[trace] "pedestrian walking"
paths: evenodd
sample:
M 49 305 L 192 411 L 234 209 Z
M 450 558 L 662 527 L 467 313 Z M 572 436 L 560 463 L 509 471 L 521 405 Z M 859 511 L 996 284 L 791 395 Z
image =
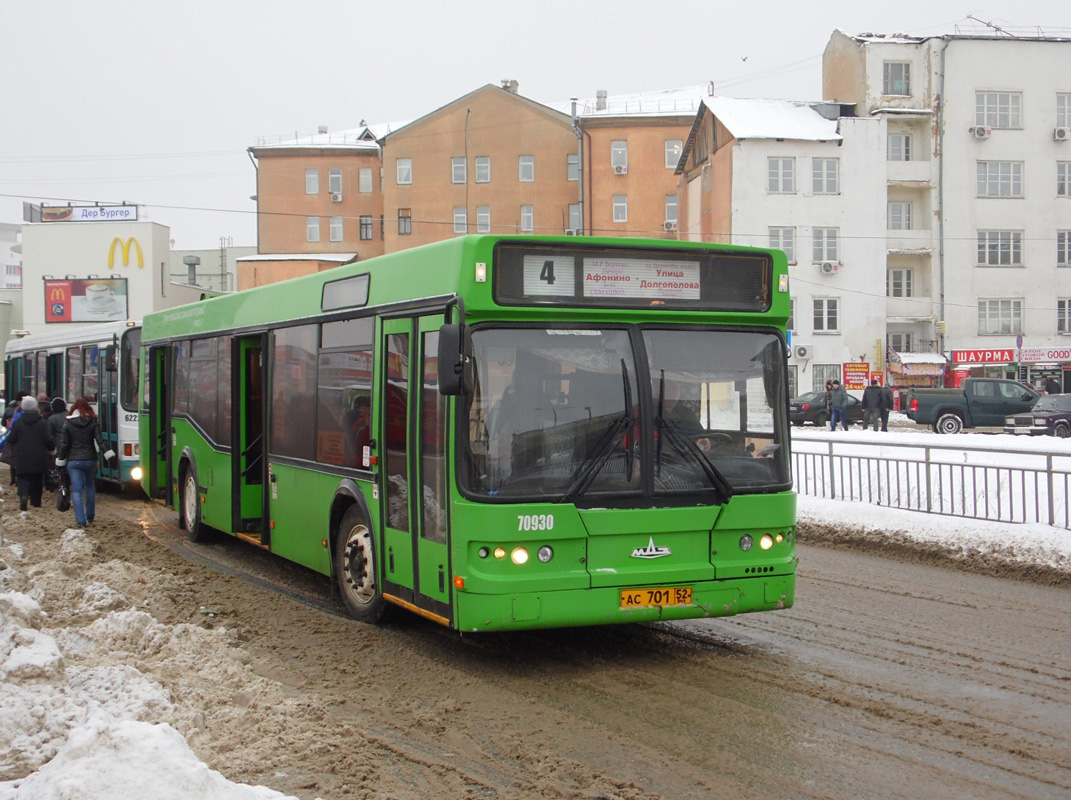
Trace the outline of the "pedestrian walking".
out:
M 894 397 L 892 388 L 886 385 L 881 388 L 881 403 L 880 407 L 881 425 L 881 429 L 884 433 L 888 431 L 888 422 L 890 413 L 894 406 Z
M 77 524 L 82 527 L 93 523 L 95 515 L 95 481 L 98 459 L 98 452 L 102 453 L 106 462 L 115 456 L 114 451 L 105 449 L 98 418 L 85 397 L 80 397 L 75 402 L 64 424 L 56 460 L 57 466 L 66 466 L 71 482 L 71 500 Z
M 55 450 L 55 445 L 50 428 L 38 410 L 38 401 L 32 396 L 27 395 L 20 402 L 21 415 L 13 422 L 6 447 L 15 446 L 13 467 L 17 474 L 17 482 L 20 510 L 27 511 L 29 505 L 40 507 L 42 503 L 43 480 L 51 465 L 51 457 Z
M 835 426 L 832 421 L 833 417 L 832 412 L 832 403 L 831 399 L 833 390 L 833 380 L 827 380 L 825 387 L 825 398 L 826 418 L 830 420 L 831 430 L 835 430 Z
M 832 410 L 831 423 L 831 430 L 835 430 L 839 421 L 845 431 L 849 430 L 845 414 L 845 409 L 848 402 L 848 393 L 841 385 L 839 380 L 832 380 L 832 389 L 830 401 Z
M 864 430 L 870 426 L 874 432 L 879 430 L 880 415 L 881 409 L 881 393 L 882 391 L 877 379 L 872 379 L 869 386 L 864 390 L 862 399 L 863 417 L 863 426 Z

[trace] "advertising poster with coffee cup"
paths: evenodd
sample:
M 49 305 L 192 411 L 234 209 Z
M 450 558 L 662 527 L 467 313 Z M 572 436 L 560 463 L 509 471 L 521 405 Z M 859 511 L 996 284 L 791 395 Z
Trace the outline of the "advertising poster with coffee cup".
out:
M 123 320 L 127 318 L 127 279 L 83 279 L 45 280 L 45 322 L 102 322 Z

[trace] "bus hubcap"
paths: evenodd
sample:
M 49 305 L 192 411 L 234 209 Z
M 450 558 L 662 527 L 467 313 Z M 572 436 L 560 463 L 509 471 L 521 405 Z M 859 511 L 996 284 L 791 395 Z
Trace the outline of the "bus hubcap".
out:
M 344 553 L 344 570 L 346 587 L 357 602 L 367 603 L 374 599 L 375 591 L 370 532 L 365 526 L 359 525 L 349 532 Z

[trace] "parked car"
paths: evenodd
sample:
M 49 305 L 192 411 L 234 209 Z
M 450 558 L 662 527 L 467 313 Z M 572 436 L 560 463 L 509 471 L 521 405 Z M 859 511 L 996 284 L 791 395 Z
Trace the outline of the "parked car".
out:
M 805 393 L 795 398 L 790 402 L 789 411 L 789 418 L 792 424 L 798 426 L 809 423 L 819 426 L 829 425 L 829 414 L 826 409 L 825 402 L 826 395 L 823 391 Z M 861 400 L 849 393 L 845 413 L 846 419 L 849 425 L 862 422 L 863 414 Z
M 1006 417 L 1004 429 L 1005 433 L 1020 435 L 1050 435 L 1060 438 L 1071 438 L 1071 394 L 1053 394 L 1041 397 L 1029 412 Z
M 935 388 L 911 389 L 907 399 L 907 417 L 918 424 L 931 426 L 936 433 L 955 434 L 966 428 L 1003 425 L 1009 415 L 1028 414 L 1040 396 L 1036 391 L 1013 380 L 977 377 L 964 379 L 961 388 Z

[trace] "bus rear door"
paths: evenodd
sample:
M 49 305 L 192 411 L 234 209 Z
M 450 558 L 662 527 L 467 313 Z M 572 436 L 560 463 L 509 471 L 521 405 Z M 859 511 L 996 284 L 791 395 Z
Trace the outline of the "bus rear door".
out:
M 119 439 L 119 424 L 121 411 L 119 404 L 118 345 L 112 344 L 102 349 L 102 357 L 100 361 L 100 378 L 98 400 L 98 414 L 105 451 L 110 450 L 117 455 L 109 461 L 103 458 L 103 453 L 99 456 L 98 475 L 101 479 L 119 482 L 120 478 L 120 466 L 119 457 L 121 450 Z
M 379 406 L 374 412 L 379 422 L 377 453 L 381 463 L 378 473 L 383 531 L 379 546 L 384 593 L 416 612 L 447 625 L 451 622 L 447 464 L 446 435 L 448 399 L 438 393 L 437 374 L 438 329 L 443 318 L 441 313 L 434 316 L 384 320 L 382 324 Z
M 147 391 L 143 398 L 143 414 L 148 414 L 148 452 L 142 452 L 142 463 L 145 473 L 143 479 L 147 494 L 153 498 L 163 498 L 167 505 L 173 505 L 176 497 L 170 490 L 173 478 L 170 455 L 172 440 L 170 405 L 171 348 L 167 346 L 147 347 L 147 359 L 145 367 L 147 378 Z

